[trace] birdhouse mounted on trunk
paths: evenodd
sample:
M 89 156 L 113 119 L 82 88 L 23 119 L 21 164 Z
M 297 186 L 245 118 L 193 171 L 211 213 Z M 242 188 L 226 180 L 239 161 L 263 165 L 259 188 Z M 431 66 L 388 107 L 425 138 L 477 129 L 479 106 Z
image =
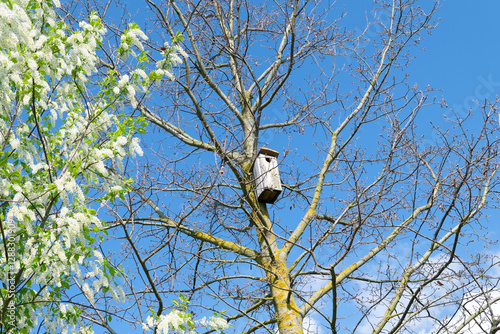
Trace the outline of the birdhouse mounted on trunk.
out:
M 261 148 L 261 149 L 253 165 L 253 172 L 256 188 L 256 194 L 259 201 L 273 204 L 282 190 L 280 177 L 277 162 L 278 152 L 267 148 Z

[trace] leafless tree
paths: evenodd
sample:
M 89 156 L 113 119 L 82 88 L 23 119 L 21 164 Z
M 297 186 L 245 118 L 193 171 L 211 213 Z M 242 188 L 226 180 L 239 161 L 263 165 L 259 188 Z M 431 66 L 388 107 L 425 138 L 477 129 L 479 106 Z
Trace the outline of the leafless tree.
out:
M 99 10 L 112 31 L 118 32 L 124 22 L 148 15 L 144 24 L 152 61 L 179 30 L 185 38 L 180 44 L 186 53 L 181 67 L 173 69 L 176 80 L 161 82 L 134 112 L 150 121 L 150 133 L 143 139 L 146 155 L 127 170 L 137 180 L 128 198 L 110 209 L 110 242 L 102 244 L 111 260 L 126 267 L 127 307 L 108 310 L 132 325 L 144 322 L 149 307 L 158 315 L 167 313 L 173 295 L 181 293 L 190 298 L 192 311 L 201 316 L 205 310 L 226 310 L 234 333 L 300 333 L 316 331 L 338 333 L 412 333 L 424 324 L 438 333 L 467 331 L 473 323 L 492 333 L 498 330 L 498 315 L 492 310 L 498 298 L 497 258 L 488 249 L 487 214 L 496 204 L 498 184 L 497 101 L 479 101 L 481 113 L 457 115 L 447 111 L 447 121 L 434 126 L 422 115 L 421 110 L 444 114 L 447 107 L 430 88 L 422 90 L 407 79 L 407 67 L 422 38 L 435 26 L 436 3 L 409 0 L 375 1 L 370 8 L 351 8 L 353 4 L 315 0 L 257 1 L 243 0 L 145 0 L 137 17 L 128 12 L 115 25 L 107 16 L 115 3 L 86 5 Z M 261 146 L 278 150 L 283 193 L 272 206 L 257 200 L 252 166 Z M 362 29 L 354 29 L 349 14 L 358 12 L 369 17 Z M 103 325 L 95 310 L 87 310 L 87 318 Z

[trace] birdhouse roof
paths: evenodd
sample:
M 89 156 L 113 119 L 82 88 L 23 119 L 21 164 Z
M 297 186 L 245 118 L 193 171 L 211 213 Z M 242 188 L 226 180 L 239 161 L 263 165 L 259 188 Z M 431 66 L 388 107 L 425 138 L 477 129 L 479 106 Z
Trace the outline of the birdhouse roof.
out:
M 259 154 L 263 154 L 275 157 L 278 157 L 280 152 L 267 148 L 264 147 L 260 149 Z

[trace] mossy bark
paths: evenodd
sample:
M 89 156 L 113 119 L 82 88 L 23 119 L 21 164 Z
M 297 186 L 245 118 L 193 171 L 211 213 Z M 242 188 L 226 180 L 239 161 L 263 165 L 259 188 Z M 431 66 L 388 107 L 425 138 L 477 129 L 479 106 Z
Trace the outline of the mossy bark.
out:
M 292 287 L 291 288 L 289 272 L 284 259 L 279 256 L 271 263 L 272 273 L 270 273 L 270 278 L 271 292 L 276 312 L 276 317 L 278 328 L 280 334 L 303 334 L 303 316 L 299 308 L 296 303 Z

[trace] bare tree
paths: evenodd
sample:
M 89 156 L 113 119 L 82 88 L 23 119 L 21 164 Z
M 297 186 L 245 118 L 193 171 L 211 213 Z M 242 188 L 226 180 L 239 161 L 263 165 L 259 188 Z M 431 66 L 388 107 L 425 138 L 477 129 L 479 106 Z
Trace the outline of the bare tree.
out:
M 490 244 L 484 224 L 489 208 L 496 207 L 498 156 L 496 102 L 482 101 L 481 114 L 449 116 L 446 128 L 434 127 L 419 114 L 424 107 L 437 114 L 445 104 L 434 98 L 432 89 L 422 90 L 407 80 L 406 69 L 423 36 L 434 27 L 435 2 L 422 7 L 416 0 L 375 1 L 365 30 L 353 30 L 347 26 L 343 4 L 316 0 L 258 1 L 232 0 L 167 1 L 144 0 L 148 15 L 146 25 L 152 60 L 179 30 L 183 36 L 183 66 L 174 70 L 175 80 L 162 82 L 134 111 L 150 121 L 150 132 L 143 140 L 147 153 L 137 166 L 130 164 L 129 172 L 137 181 L 127 200 L 110 209 L 116 216 L 110 222 L 110 236 L 121 241 L 122 248 L 107 257 L 125 267 L 129 306 L 112 312 L 133 325 L 146 321 L 148 307 L 158 315 L 166 313 L 172 293 L 188 295 L 194 312 L 224 309 L 235 333 L 302 333 L 320 329 L 324 332 L 416 333 L 416 324 L 425 324 L 439 333 L 465 331 L 473 321 L 492 333 L 498 330 L 498 317 L 492 309 L 498 298 L 498 279 L 493 272 L 498 259 L 483 248 Z M 284 189 L 279 199 L 271 205 L 258 200 L 255 193 L 255 178 L 251 169 L 261 146 L 280 151 L 278 166 Z M 106 17 L 108 7 L 92 4 Z M 89 310 L 87 316 L 99 324 L 95 311 Z M 434 140 L 428 140 L 429 128 L 433 128 Z M 120 28 L 108 22 L 112 31 Z M 474 311 L 467 306 L 477 302 Z

